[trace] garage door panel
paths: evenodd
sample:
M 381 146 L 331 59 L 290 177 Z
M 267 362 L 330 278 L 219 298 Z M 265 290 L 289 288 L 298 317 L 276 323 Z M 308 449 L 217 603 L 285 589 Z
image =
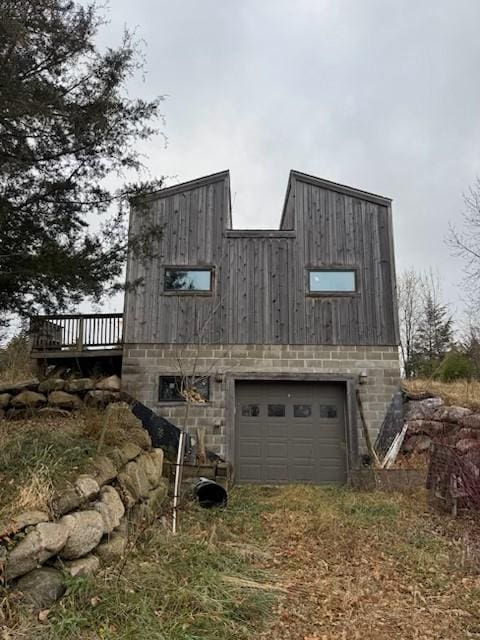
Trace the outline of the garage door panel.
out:
M 237 478 L 239 482 L 283 483 L 288 482 L 306 482 L 311 483 L 344 482 L 346 474 L 346 457 L 344 412 L 345 400 L 345 389 L 340 385 L 320 383 L 257 382 L 253 383 L 237 383 L 236 390 L 237 399 L 236 426 L 236 458 Z

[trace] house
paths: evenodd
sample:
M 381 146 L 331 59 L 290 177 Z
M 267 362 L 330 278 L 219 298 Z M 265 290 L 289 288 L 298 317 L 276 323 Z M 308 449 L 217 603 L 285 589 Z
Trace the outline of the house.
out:
M 358 463 L 363 447 L 355 399 L 358 387 L 372 437 L 378 431 L 399 381 L 398 328 L 390 199 L 294 171 L 290 173 L 279 230 L 237 230 L 232 228 L 229 171 L 225 171 L 154 192 L 132 207 L 130 229 L 136 235 L 146 215 L 164 228 L 153 259 L 142 260 L 129 255 L 126 280 L 143 282 L 127 291 L 124 311 L 122 385 L 140 400 L 164 416 L 194 432 L 197 427 L 206 429 L 207 446 L 232 463 L 235 481 L 259 483 L 307 482 L 344 482 Z M 189 379 L 195 390 L 185 412 L 184 382 Z

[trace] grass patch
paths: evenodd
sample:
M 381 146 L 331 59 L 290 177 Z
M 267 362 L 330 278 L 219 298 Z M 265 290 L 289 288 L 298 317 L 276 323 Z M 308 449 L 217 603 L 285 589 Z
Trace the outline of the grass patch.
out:
M 134 640 L 141 638 L 152 640 L 249 640 L 263 629 L 277 596 L 271 573 L 243 553 L 242 548 L 246 535 L 249 544 L 265 541 L 262 525 L 264 510 L 259 502 L 245 500 L 245 492 L 233 492 L 229 509 L 209 511 L 191 505 L 181 513 L 181 531 L 175 537 L 159 525 L 151 530 L 145 539 L 129 557 L 122 570 L 106 571 L 95 579 L 70 580 L 67 596 L 52 610 L 47 627 L 38 626 L 35 637 L 41 640 L 84 640 L 95 638 L 110 640 Z M 258 531 L 260 538 L 251 539 L 251 531 Z M 246 519 L 251 526 L 245 527 Z
M 442 398 L 446 405 L 454 405 L 466 407 L 476 411 L 480 411 L 480 381 L 462 380 L 446 383 L 428 379 L 409 379 L 402 382 L 403 387 L 408 391 L 414 393 L 429 393 Z

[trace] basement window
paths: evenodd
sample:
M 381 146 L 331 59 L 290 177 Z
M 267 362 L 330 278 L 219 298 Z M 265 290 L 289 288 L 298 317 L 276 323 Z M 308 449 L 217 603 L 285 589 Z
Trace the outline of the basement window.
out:
M 204 403 L 209 401 L 209 377 L 200 377 L 196 378 L 192 381 L 188 376 L 185 378 L 181 376 L 160 376 L 159 381 L 158 398 L 159 402 L 169 402 L 182 403 L 186 402 L 197 403 Z
M 308 271 L 309 280 L 308 278 L 309 292 L 315 294 L 342 294 L 355 293 L 357 290 L 357 275 L 355 269 L 320 269 L 316 270 L 312 269 Z
M 212 269 L 188 268 L 166 268 L 164 274 L 164 290 L 167 292 L 187 292 L 191 293 L 200 292 L 210 292 L 212 289 Z

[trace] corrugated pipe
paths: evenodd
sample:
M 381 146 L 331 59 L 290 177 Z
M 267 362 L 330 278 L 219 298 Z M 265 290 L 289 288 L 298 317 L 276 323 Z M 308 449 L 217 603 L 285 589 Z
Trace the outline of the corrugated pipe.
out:
M 227 492 L 221 485 L 214 481 L 204 477 L 200 477 L 193 485 L 193 492 L 201 507 L 207 508 L 216 507 L 226 507 L 228 498 Z

